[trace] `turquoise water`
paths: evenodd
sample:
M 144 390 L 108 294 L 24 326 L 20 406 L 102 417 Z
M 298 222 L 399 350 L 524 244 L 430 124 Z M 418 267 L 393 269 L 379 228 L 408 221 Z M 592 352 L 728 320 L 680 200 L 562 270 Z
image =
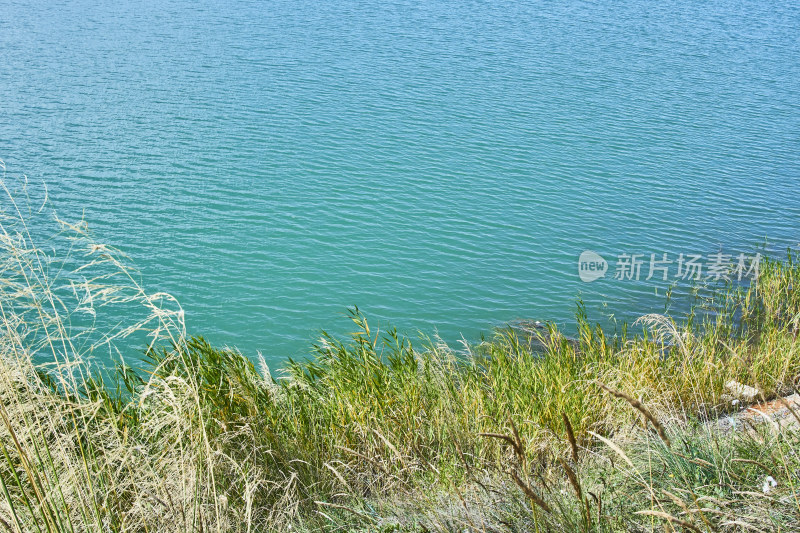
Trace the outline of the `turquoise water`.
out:
M 97 236 L 130 254 L 150 288 L 170 292 L 182 301 L 190 330 L 253 355 L 260 349 L 273 365 L 292 355 L 304 355 L 320 329 L 346 332 L 345 307 L 356 304 L 373 320 L 413 334 L 417 329 L 455 343 L 517 318 L 551 320 L 568 326 L 580 295 L 596 320 L 611 313 L 624 319 L 663 309 L 663 283 L 605 278 L 586 284 L 578 278 L 577 256 L 590 248 L 612 262 L 617 254 L 752 252 L 767 239 L 765 251 L 777 254 L 800 240 L 800 9 L 791 3 L 751 2 L 350 2 L 29 2 L 5 0 L 0 10 L 0 154 L 10 171 L 48 182 L 51 196 L 64 217 L 84 213 Z

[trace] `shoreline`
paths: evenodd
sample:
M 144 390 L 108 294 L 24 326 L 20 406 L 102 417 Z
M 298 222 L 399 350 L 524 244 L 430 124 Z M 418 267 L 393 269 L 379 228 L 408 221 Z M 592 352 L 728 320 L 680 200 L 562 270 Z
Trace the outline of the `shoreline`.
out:
M 0 521 L 9 528 L 67 530 L 66 523 L 80 523 L 80 530 L 239 531 L 260 530 L 449 531 L 448 523 L 499 532 L 511 524 L 522 530 L 654 530 L 674 526 L 702 530 L 705 520 L 720 527 L 746 516 L 771 514 L 777 496 L 786 530 L 800 518 L 795 472 L 800 470 L 800 437 L 793 427 L 748 423 L 746 415 L 735 415 L 751 431 L 718 431 L 713 428 L 746 404 L 787 396 L 800 379 L 800 308 L 798 256 L 790 255 L 786 262 L 768 261 L 756 285 L 717 293 L 712 313 L 701 320 L 677 322 L 662 314 L 640 318 L 643 333 L 609 336 L 579 313 L 575 339 L 541 323 L 523 336 L 508 327 L 484 342 L 455 349 L 435 342 L 419 346 L 392 330 L 377 333 L 357 308 L 348 313 L 356 332 L 343 339 L 324 334 L 311 359 L 289 362 L 279 376 L 232 350 L 216 348 L 200 338 L 185 338 L 181 310 L 166 296 L 129 286 L 120 293 L 96 282 L 96 310 L 108 312 L 123 293 L 152 312 L 152 320 L 144 323 L 155 339 L 139 370 L 123 365 L 102 375 L 83 375 L 80 359 L 62 351 L 77 346 L 57 309 L 25 306 L 24 302 L 55 302 L 51 284 L 29 286 L 28 292 L 2 292 L 6 326 L 0 356 L 0 393 L 4 402 L 0 439 L 6 458 L 0 465 L 6 495 L 0 505 Z M 13 280 L 23 284 L 38 267 L 12 246 L 4 249 L 21 269 Z M 35 366 L 32 355 L 51 349 L 58 365 Z M 109 251 L 101 248 L 102 266 L 125 270 Z M 717 501 L 714 513 L 685 495 Z M 674 495 L 654 503 L 653 493 Z M 763 487 L 764 501 L 752 497 Z

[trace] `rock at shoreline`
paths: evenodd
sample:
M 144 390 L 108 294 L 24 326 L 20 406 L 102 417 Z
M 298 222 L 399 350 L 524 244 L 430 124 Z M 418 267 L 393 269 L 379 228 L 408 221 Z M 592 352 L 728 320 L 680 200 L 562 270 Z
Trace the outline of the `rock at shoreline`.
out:
M 748 402 L 752 402 L 759 394 L 759 390 L 756 388 L 742 384 L 732 380 L 726 383 L 725 387 L 732 399 Z

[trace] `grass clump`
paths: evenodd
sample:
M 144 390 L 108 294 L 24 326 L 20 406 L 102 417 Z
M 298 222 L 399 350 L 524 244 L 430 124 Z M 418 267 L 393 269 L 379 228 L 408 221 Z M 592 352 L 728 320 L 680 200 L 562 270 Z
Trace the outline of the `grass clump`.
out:
M 571 340 L 553 327 L 533 338 L 506 328 L 487 341 L 457 351 L 433 339 L 414 345 L 395 331 L 376 332 L 356 308 L 350 313 L 357 332 L 343 340 L 324 333 L 311 359 L 290 362 L 278 378 L 239 353 L 186 335 L 181 307 L 167 295 L 146 292 L 120 253 L 93 241 L 83 225 L 63 222 L 22 188 L 13 191 L 4 185 L 0 258 L 0 481 L 0 531 L 281 531 L 286 530 L 375 531 L 792 531 L 800 519 L 798 438 L 793 425 L 739 421 L 744 430 L 723 430 L 716 420 L 742 408 L 732 404 L 730 381 L 756 388 L 762 400 L 791 394 L 800 376 L 798 256 L 763 263 L 757 284 L 722 293 L 710 303 L 711 312 L 682 321 L 654 314 L 641 319 L 644 333 L 609 336 L 579 312 L 577 338 Z M 54 220 L 60 231 L 41 248 L 29 223 Z M 91 363 L 100 352 L 120 360 L 115 369 L 96 370 Z M 130 338 L 147 344 L 143 358 L 129 350 Z M 118 313 L 141 318 L 124 325 L 112 320 Z

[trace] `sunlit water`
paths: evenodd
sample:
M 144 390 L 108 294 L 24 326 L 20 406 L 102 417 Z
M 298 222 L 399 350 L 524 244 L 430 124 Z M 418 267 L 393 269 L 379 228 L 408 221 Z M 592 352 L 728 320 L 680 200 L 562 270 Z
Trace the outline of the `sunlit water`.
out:
M 151 289 L 173 293 L 186 308 L 188 328 L 218 344 L 234 344 L 250 356 L 261 350 L 272 364 L 306 353 L 322 328 L 341 333 L 351 330 L 342 315 L 348 306 L 358 305 L 372 321 L 413 334 L 418 330 L 456 343 L 518 318 L 550 320 L 569 327 L 579 295 L 588 303 L 590 318 L 630 318 L 663 309 L 665 284 L 646 279 L 650 254 L 754 253 L 767 239 L 766 252 L 777 254 L 800 241 L 800 12 L 792 3 L 746 2 L 304 2 L 27 2 L 5 0 L 0 7 L 0 155 L 10 170 L 46 182 L 63 217 L 84 214 L 97 237 L 129 253 Z M 577 256 L 590 248 L 610 262 L 607 277 L 586 284 L 578 277 Z M 644 254 L 641 280 L 613 280 L 618 254 Z

